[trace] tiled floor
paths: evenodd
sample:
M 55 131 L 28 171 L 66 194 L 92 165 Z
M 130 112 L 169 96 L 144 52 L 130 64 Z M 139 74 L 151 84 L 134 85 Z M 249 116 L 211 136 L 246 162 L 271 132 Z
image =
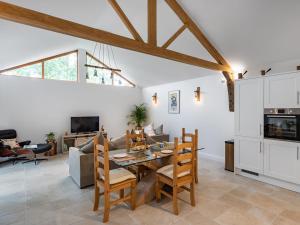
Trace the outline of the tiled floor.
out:
M 155 225 L 187 225 L 191 224 L 212 225 L 259 225 L 263 224 L 284 225 L 293 225 L 300 224 L 300 194 L 251 180 L 243 177 L 237 176 L 223 170 L 223 165 L 203 158 L 200 162 L 200 181 L 196 191 L 196 208 L 183 201 L 179 201 L 180 215 L 176 216 L 172 214 L 172 204 L 167 198 L 158 203 L 153 203 L 141 206 L 133 212 L 123 204 L 112 209 L 109 224 L 136 225 L 140 224 Z M 102 208 L 96 213 L 92 211 L 93 200 L 93 187 L 80 190 L 68 175 L 68 166 L 66 156 L 61 156 L 38 165 L 30 164 L 23 165 L 19 163 L 14 166 L 10 164 L 0 165 L 0 224 L 27 225 L 92 225 L 101 224 L 102 216 Z M 181 193 L 180 197 L 184 200 L 188 200 L 189 194 Z

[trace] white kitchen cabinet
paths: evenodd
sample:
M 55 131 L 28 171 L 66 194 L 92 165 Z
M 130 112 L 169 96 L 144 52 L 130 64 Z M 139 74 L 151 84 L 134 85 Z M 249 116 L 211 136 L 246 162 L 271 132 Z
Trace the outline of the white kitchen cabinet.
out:
M 264 139 L 264 175 L 290 182 L 300 184 L 300 145 L 299 143 L 283 141 L 270 140 Z
M 239 137 L 235 137 L 235 166 L 238 168 L 258 173 L 263 173 L 263 144 L 262 140 L 254 138 Z
M 295 108 L 300 107 L 300 72 L 297 73 L 285 74 L 281 75 L 277 75 L 266 77 L 264 79 L 264 108 Z
M 235 87 L 235 135 L 244 137 L 261 138 L 263 137 L 263 78 L 258 78 L 254 79 L 241 80 L 237 81 Z

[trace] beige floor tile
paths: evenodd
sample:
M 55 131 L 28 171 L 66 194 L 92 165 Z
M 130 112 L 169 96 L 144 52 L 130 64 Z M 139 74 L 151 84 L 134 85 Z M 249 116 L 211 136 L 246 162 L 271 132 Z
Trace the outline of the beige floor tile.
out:
M 226 194 L 224 195 L 217 200 L 232 207 L 234 207 L 240 210 L 245 210 L 245 211 L 251 208 L 252 206 L 253 205 L 236 197 L 230 194 Z
M 164 198 L 160 203 L 152 202 L 142 206 L 132 211 L 124 204 L 112 208 L 110 214 L 110 221 L 106 224 L 115 225 L 192 225 L 196 224 L 207 225 L 272 225 L 299 225 L 300 194 L 252 180 L 241 176 L 236 176 L 232 173 L 223 170 L 223 164 L 205 159 L 200 159 L 199 182 L 196 186 L 196 206 L 192 207 L 189 202 L 189 194 L 184 192 L 178 194 L 184 201 L 178 201 L 180 215 L 175 216 L 172 211 L 172 201 Z M 18 164 L 14 166 L 10 164 L 0 164 L 0 225 L 97 225 L 102 224 L 103 208 L 103 198 L 100 202 L 99 211 L 92 211 L 93 201 L 93 187 L 79 189 L 69 176 L 68 171 L 67 155 L 52 157 L 48 162 L 42 162 L 38 165 L 30 164 Z
M 196 205 L 195 210 L 194 208 L 193 212 L 199 213 L 210 219 L 214 219 L 219 216 L 223 213 L 231 208 L 233 206 L 224 203 L 220 201 L 216 200 L 211 200 L 213 201 L 204 201 Z
M 276 219 L 277 215 L 270 212 L 264 209 L 259 208 L 255 207 L 253 207 L 246 212 L 246 213 L 252 217 L 254 217 L 259 221 L 264 224 L 272 224 L 272 222 Z
M 280 216 L 293 221 L 296 222 L 298 222 L 300 225 L 300 211 L 284 210 L 286 211 L 283 211 L 280 215 Z
M 255 217 L 255 216 L 247 214 L 244 210 L 239 210 L 235 208 L 232 208 L 221 215 L 215 219 L 215 221 L 222 225 L 263 225 L 264 223 Z
M 218 223 L 199 213 L 195 211 L 193 211 L 193 212 L 185 216 L 183 219 L 189 223 L 193 225 L 218 225 Z M 185 224 L 184 222 L 183 224 Z
M 247 197 L 247 201 L 260 208 L 266 209 L 267 210 L 275 214 L 278 214 L 284 211 L 284 206 L 282 202 L 267 195 L 259 193 L 254 193 Z
M 275 219 L 272 225 L 298 225 L 300 224 L 299 220 L 298 222 L 293 222 L 292 220 L 288 220 L 288 219 L 281 217 L 277 217 L 279 218 Z

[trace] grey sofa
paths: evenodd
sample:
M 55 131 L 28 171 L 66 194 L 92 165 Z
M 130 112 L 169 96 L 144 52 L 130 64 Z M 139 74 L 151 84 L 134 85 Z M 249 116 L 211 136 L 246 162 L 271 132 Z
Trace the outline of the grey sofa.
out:
M 69 150 L 69 173 L 72 178 L 79 187 L 81 188 L 95 184 L 94 183 L 94 154 L 92 153 L 84 153 L 77 148 L 75 147 L 70 147 Z
M 81 188 L 83 188 L 94 184 L 94 154 L 92 153 L 84 153 L 77 148 L 75 147 L 70 147 L 69 150 L 69 173 L 72 178 L 77 185 Z M 150 144 L 157 142 L 169 141 L 169 135 L 164 134 L 162 135 L 154 135 L 156 136 L 147 137 L 147 143 Z M 112 168 L 116 165 L 110 165 L 111 169 Z

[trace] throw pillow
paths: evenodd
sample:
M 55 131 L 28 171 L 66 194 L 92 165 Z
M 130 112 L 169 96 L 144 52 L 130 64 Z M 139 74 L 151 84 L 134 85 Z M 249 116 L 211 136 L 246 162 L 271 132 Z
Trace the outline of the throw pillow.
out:
M 94 141 L 93 141 L 94 139 L 93 138 L 91 139 L 84 144 L 86 145 L 84 145 L 78 150 L 82 151 L 82 152 L 87 154 L 95 152 L 94 151 Z M 98 143 L 101 145 L 105 144 L 104 143 L 105 137 L 104 137 L 102 132 L 99 132 L 101 133 L 97 134 L 98 139 Z M 110 141 L 109 143 L 109 150 L 114 150 L 115 148 L 111 143 Z
M 80 149 L 91 142 L 93 142 L 93 138 L 88 139 L 85 143 L 84 143 L 77 146 L 78 149 Z
M 92 138 L 92 141 L 88 142 L 83 146 L 80 148 L 80 152 L 81 150 L 82 152 L 87 154 L 95 152 L 94 151 L 94 143 Z
M 157 135 L 163 135 L 163 124 L 160 125 L 160 126 L 154 129 L 154 133 Z
M 126 135 L 122 135 L 122 136 L 115 138 L 113 138 L 110 142 L 112 148 L 109 150 L 122 149 L 126 149 L 127 145 L 126 147 Z
M 3 146 L 4 145 L 10 146 L 11 149 L 18 148 L 20 147 L 16 139 L 17 138 L 12 138 L 14 139 L 2 139 Z
M 144 127 L 144 133 L 148 136 L 154 136 L 155 134 L 154 130 L 153 129 L 153 124 L 152 123 L 150 124 L 149 125 Z

